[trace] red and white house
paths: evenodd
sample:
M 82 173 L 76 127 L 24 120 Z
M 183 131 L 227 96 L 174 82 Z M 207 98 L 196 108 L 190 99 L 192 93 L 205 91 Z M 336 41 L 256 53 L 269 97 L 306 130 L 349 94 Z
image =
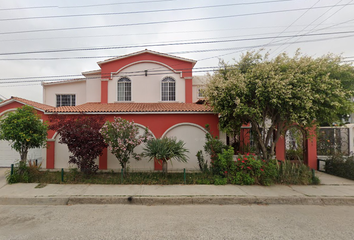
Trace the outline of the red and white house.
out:
M 130 121 L 134 121 L 142 130 L 147 126 L 155 138 L 168 137 L 175 137 L 184 141 L 189 151 L 189 163 L 174 162 L 169 166 L 169 170 L 177 170 L 185 168 L 189 170 L 199 170 L 196 154 L 198 150 L 202 150 L 205 142 L 205 133 L 204 126 L 209 123 L 212 134 L 219 137 L 218 120 L 218 115 L 205 105 L 196 103 L 200 96 L 199 89 L 201 85 L 199 80 L 193 85 L 192 70 L 197 61 L 147 50 L 142 51 L 98 62 L 100 69 L 82 73 L 84 78 L 70 80 L 58 82 L 43 83 L 43 104 L 15 97 L 11 98 L 0 103 L 0 117 L 8 112 L 24 105 L 33 106 L 44 121 L 47 121 L 50 114 L 71 114 L 104 115 L 108 121 L 113 121 L 113 117 L 121 117 Z M 40 150 L 33 150 L 29 155 L 29 159 L 42 159 L 42 168 L 51 169 L 69 168 L 68 160 L 70 155 L 67 146 L 58 142 L 59 137 L 55 131 L 49 131 L 47 138 L 48 148 Z M 10 148 L 6 142 L 0 142 L 0 166 L 8 166 L 20 157 Z M 118 160 L 106 149 L 97 161 L 100 169 L 121 169 Z M 131 160 L 129 165 L 131 169 L 144 171 L 157 170 L 162 166 L 146 159 L 139 161 Z M 138 146 L 135 151 L 142 152 L 142 146 Z
M 225 135 L 218 130 L 218 114 L 213 113 L 212 109 L 202 104 L 197 103 L 202 96 L 203 81 L 199 76 L 193 77 L 192 70 L 197 61 L 147 50 L 142 51 L 98 62 L 100 69 L 82 73 L 83 78 L 42 84 L 43 88 L 43 104 L 16 97 L 0 102 L 0 117 L 9 112 L 24 105 L 33 106 L 44 121 L 47 121 L 50 114 L 60 114 L 73 115 L 77 114 L 98 115 L 104 115 L 107 121 L 113 121 L 114 117 L 121 117 L 130 121 L 134 121 L 141 129 L 141 134 L 146 126 L 155 138 L 168 137 L 174 137 L 184 141 L 189 152 L 189 163 L 183 163 L 175 162 L 169 166 L 169 170 L 179 170 L 185 168 L 189 170 L 199 170 L 196 154 L 205 145 L 205 125 L 209 124 L 212 135 L 225 139 Z M 48 147 L 44 149 L 34 149 L 29 152 L 28 158 L 42 160 L 42 167 L 48 169 L 71 168 L 68 163 L 70 154 L 66 145 L 59 143 L 59 135 L 53 131 L 48 131 L 47 142 Z M 19 154 L 10 148 L 9 143 L 0 140 L 0 167 L 7 167 L 19 159 Z M 305 140 L 305 162 L 312 168 L 317 169 L 316 137 L 310 137 Z M 112 169 L 121 169 L 118 160 L 106 148 L 101 156 L 96 160 L 101 170 Z M 139 161 L 131 159 L 129 166 L 132 169 L 142 171 L 160 170 L 162 166 L 146 159 Z M 276 157 L 280 160 L 285 160 L 285 138 L 281 137 L 276 146 Z M 249 143 L 249 131 L 247 127 L 241 130 L 240 138 L 244 144 Z M 142 146 L 137 146 L 136 152 L 142 152 Z

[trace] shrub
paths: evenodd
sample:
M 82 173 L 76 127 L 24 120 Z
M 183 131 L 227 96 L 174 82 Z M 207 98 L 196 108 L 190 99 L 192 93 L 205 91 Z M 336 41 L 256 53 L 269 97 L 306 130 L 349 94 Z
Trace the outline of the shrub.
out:
M 202 150 L 199 150 L 196 155 L 198 162 L 200 170 L 205 173 L 208 172 L 209 172 L 208 165 L 208 161 L 205 160 L 203 155 Z
M 188 159 L 187 153 L 189 152 L 185 147 L 185 143 L 181 140 L 177 141 L 177 138 L 169 138 L 165 137 L 160 139 L 152 139 L 148 140 L 144 149 L 143 155 L 147 157 L 151 160 L 161 160 L 163 165 L 163 170 L 166 174 L 167 170 L 167 161 L 178 160 L 176 161 L 187 163 Z
M 266 161 L 260 159 L 254 154 L 247 153 L 246 155 L 238 155 L 237 159 L 234 163 L 233 168 L 232 168 L 229 176 L 231 183 L 235 184 L 244 185 L 259 184 L 266 185 L 270 185 L 274 183 L 277 175 L 276 166 L 274 160 L 270 160 Z
M 231 184 L 244 185 L 260 184 L 265 185 L 269 185 L 273 184 L 276 180 L 277 176 L 277 168 L 276 161 L 272 160 L 266 161 L 259 158 L 254 154 L 247 153 L 246 155 L 238 155 L 237 159 L 238 160 L 234 161 L 233 156 L 233 148 L 229 147 L 228 149 L 224 149 L 222 153 L 218 154 L 218 158 L 213 164 L 214 172 L 213 170 L 214 175 L 222 178 L 226 178 Z
M 135 125 L 134 121 L 130 122 L 129 121 L 119 117 L 115 117 L 113 122 L 107 121 L 102 127 L 99 131 L 102 135 L 104 141 L 107 145 L 112 154 L 116 157 L 125 173 L 127 165 L 131 157 L 136 160 L 141 160 L 142 154 L 138 154 L 134 152 L 135 147 L 139 146 L 140 144 L 145 143 L 151 137 L 146 127 L 143 135 L 139 135 L 139 126 Z
M 80 170 L 86 174 L 93 174 L 97 172 L 99 166 L 95 163 L 95 159 L 102 155 L 103 149 L 107 147 L 103 140 L 103 138 L 99 131 L 104 123 L 104 116 L 93 116 L 79 115 L 75 116 L 53 115 L 49 117 L 51 122 L 50 129 L 58 132 L 59 136 L 59 143 L 67 144 L 68 150 L 73 155 L 69 157 L 69 162 L 77 165 Z
M 13 173 L 11 176 L 11 171 L 7 172 L 6 179 L 9 184 L 22 182 L 27 183 L 34 182 L 39 180 L 41 174 L 40 170 L 41 164 L 37 166 L 36 167 L 35 162 L 30 160 L 27 166 L 26 162 L 20 161 L 19 162 L 15 164 Z
M 220 154 L 222 153 L 224 149 L 228 149 L 230 147 L 226 145 L 216 137 L 212 136 L 212 135 L 210 132 L 210 130 L 209 125 L 206 125 L 205 129 L 207 130 L 206 137 L 206 142 L 204 146 L 204 148 L 205 152 L 209 154 L 211 159 L 211 168 L 213 172 L 213 174 L 219 174 L 219 172 L 223 169 L 219 169 L 219 167 L 217 163 L 216 163 L 218 160 L 218 154 Z
M 312 184 L 313 182 L 312 172 L 311 170 L 308 166 L 302 163 L 292 163 L 288 160 L 284 160 L 286 161 L 279 162 L 277 165 L 278 171 L 277 183 L 286 184 L 305 184 L 303 185 Z
M 326 161 L 325 168 L 326 173 L 327 173 L 341 177 L 354 180 L 354 156 L 345 157 L 342 153 L 339 153 L 332 155 L 332 157 Z

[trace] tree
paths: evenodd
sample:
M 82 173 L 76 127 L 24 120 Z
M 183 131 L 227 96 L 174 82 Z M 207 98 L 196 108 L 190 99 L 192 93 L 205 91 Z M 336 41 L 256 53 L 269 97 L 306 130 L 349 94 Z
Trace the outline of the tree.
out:
M 112 123 L 108 121 L 104 124 L 100 131 L 103 137 L 105 143 L 108 144 L 110 150 L 112 154 L 116 156 L 124 172 L 126 171 L 126 166 L 131 156 L 132 157 L 137 160 L 141 160 L 141 154 L 134 153 L 134 148 L 144 142 L 151 138 L 147 128 L 145 129 L 145 133 L 141 136 L 138 135 L 139 131 L 139 127 L 133 123 L 119 117 L 117 118 L 115 117 Z
M 163 137 L 165 138 L 157 139 L 151 139 L 147 141 L 146 146 L 144 149 L 144 156 L 149 157 L 150 160 L 155 159 L 153 160 L 158 160 L 162 161 L 162 164 L 163 172 L 167 173 L 167 161 L 178 160 L 176 161 L 183 162 L 187 162 L 188 158 L 186 154 L 186 153 L 190 152 L 184 147 L 185 143 L 181 140 L 177 141 L 177 139 L 175 138 L 171 138 Z
M 51 124 L 49 129 L 57 131 L 60 137 L 59 139 L 59 143 L 67 144 L 69 151 L 74 155 L 69 157 L 69 162 L 77 165 L 80 170 L 86 174 L 91 174 L 97 172 L 98 168 L 97 164 L 95 163 L 95 159 L 101 155 L 102 155 L 103 149 L 107 147 L 99 131 L 105 122 L 104 116 L 89 116 L 83 115 L 75 116 L 53 115 L 49 117 Z
M 269 59 L 267 54 L 262 55 L 258 52 L 252 52 L 244 55 L 238 63 L 231 65 L 221 62 L 220 70 L 209 76 L 210 80 L 205 91 L 209 103 L 221 116 L 221 127 L 230 126 L 228 122 L 234 124 L 238 122 L 238 127 L 245 123 L 251 123 L 252 131 L 260 151 L 264 158 L 269 159 L 273 157 L 275 146 L 279 138 L 290 125 L 297 124 L 304 129 L 311 127 L 318 123 L 341 121 L 340 116 L 353 112 L 353 105 L 351 101 L 352 92 L 348 88 L 344 88 L 338 76 L 353 70 L 347 65 L 341 65 L 337 59 L 330 55 L 319 58 L 304 56 L 297 52 L 293 58 L 284 53 L 273 59 Z M 331 69 L 336 73 L 331 75 Z
M 47 133 L 47 124 L 42 122 L 40 118 L 36 113 L 36 110 L 32 107 L 26 105 L 13 112 L 8 113 L 0 122 L 0 140 L 5 140 L 10 142 L 10 146 L 20 154 L 21 162 L 25 164 L 27 160 L 28 149 L 35 148 L 46 147 Z

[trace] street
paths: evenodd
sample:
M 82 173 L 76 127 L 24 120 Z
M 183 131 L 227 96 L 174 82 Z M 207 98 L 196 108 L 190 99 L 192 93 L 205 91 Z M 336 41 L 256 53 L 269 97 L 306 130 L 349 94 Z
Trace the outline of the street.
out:
M 254 205 L 231 205 L 227 206 L 209 205 L 161 206 L 97 205 L 47 206 L 18 206 L 0 205 L 0 239 L 145 239 L 354 239 L 354 206 L 326 206 Z

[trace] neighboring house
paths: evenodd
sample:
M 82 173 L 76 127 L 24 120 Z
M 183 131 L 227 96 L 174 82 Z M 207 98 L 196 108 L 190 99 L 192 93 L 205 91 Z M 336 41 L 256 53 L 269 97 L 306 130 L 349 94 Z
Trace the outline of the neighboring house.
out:
M 0 94 L 0 102 L 4 101 L 6 98 Z
M 107 120 L 112 121 L 114 117 L 121 117 L 136 123 L 143 133 L 143 128 L 148 127 L 154 138 L 169 137 L 175 137 L 184 141 L 189 151 L 189 163 L 174 162 L 169 166 L 170 170 L 180 170 L 184 168 L 191 170 L 199 170 L 196 153 L 202 149 L 205 142 L 205 134 L 204 125 L 209 124 L 214 135 L 219 136 L 218 123 L 218 115 L 205 105 L 196 103 L 198 99 L 202 98 L 202 85 L 199 78 L 193 79 L 192 70 L 197 61 L 147 50 L 142 51 L 98 62 L 100 69 L 82 73 L 84 78 L 70 80 L 58 82 L 43 83 L 43 104 L 15 97 L 0 103 L 0 117 L 7 112 L 12 111 L 25 104 L 33 106 L 41 116 L 44 121 L 48 120 L 48 114 L 78 114 L 83 113 L 89 115 L 103 114 Z M 52 131 L 48 131 L 48 148 L 41 150 L 42 167 L 49 169 L 69 168 L 68 160 L 70 155 L 66 145 L 60 144 L 58 135 Z M 120 169 L 119 161 L 105 148 L 103 155 L 96 159 L 100 169 Z M 154 165 L 154 162 L 144 159 L 140 161 L 130 160 L 130 169 L 147 171 L 160 169 L 161 165 Z M 0 164 L 6 160 L 6 165 L 13 160 L 0 155 Z M 142 152 L 142 146 L 137 146 L 137 152 Z

